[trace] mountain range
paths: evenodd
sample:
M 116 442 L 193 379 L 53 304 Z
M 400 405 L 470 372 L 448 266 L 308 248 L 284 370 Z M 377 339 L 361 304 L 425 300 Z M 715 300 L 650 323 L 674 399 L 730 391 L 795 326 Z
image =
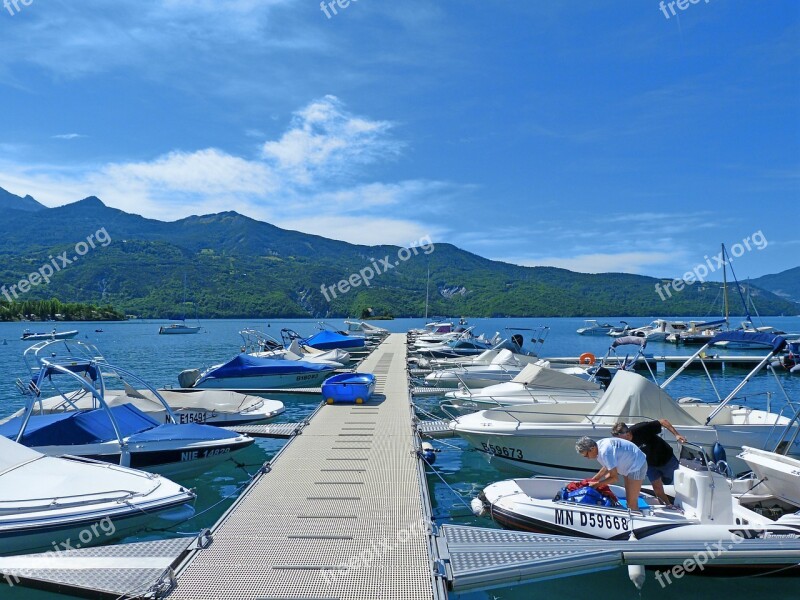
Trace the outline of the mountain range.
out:
M 578 316 L 611 315 L 645 316 L 720 315 L 722 303 L 719 282 L 690 285 L 662 301 L 654 286 L 667 280 L 622 273 L 585 274 L 552 267 L 525 267 L 489 260 L 442 242 L 407 250 L 392 246 L 363 246 L 284 229 L 232 212 L 189 217 L 173 222 L 157 221 L 109 207 L 96 197 L 49 209 L 30 196 L 19 197 L 0 188 L 0 207 L 5 218 L 0 223 L 0 285 L 4 285 L 0 301 L 6 301 L 10 286 L 51 264 L 53 273 L 17 299 L 24 300 L 55 297 L 62 301 L 107 304 L 143 317 L 257 318 L 358 316 L 370 310 L 377 315 L 422 316 L 428 295 L 428 314 L 483 316 Z M 761 315 L 798 314 L 800 267 L 750 281 L 750 293 Z

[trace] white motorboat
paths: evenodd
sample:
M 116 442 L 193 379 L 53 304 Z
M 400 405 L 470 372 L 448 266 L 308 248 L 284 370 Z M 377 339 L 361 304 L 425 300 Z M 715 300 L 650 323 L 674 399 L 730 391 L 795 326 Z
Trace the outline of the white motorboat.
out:
M 361 335 L 370 341 L 380 341 L 389 335 L 389 330 L 384 328 L 378 327 L 363 321 L 355 321 L 345 320 L 344 322 L 347 326 L 347 333 L 353 335 Z
M 517 354 L 508 349 L 501 349 L 488 364 L 481 364 L 473 365 L 467 364 L 434 371 L 428 374 L 425 378 L 427 384 L 440 387 L 456 387 L 461 384 L 470 388 L 480 388 L 499 383 L 512 380 L 527 365 L 537 361 L 536 357 Z M 487 352 L 494 352 L 488 349 L 482 356 Z
M 410 329 L 407 335 L 410 338 L 415 338 L 423 335 L 434 334 L 442 334 L 452 332 L 454 325 L 452 322 L 442 321 L 437 322 L 431 322 L 425 325 L 424 328 L 418 329 Z
M 58 340 L 71 339 L 78 335 L 79 331 L 77 330 L 72 330 L 59 332 L 54 328 L 50 333 L 34 333 L 27 329 L 25 329 L 20 339 L 26 341 Z
M 604 393 L 601 385 L 572 373 L 549 368 L 541 364 L 528 364 L 510 381 L 478 389 L 463 388 L 446 394 L 446 399 L 454 406 L 461 410 L 475 411 L 489 408 L 531 406 L 539 406 L 545 404 L 578 404 L 577 410 L 584 415 L 591 410 Z M 572 369 L 584 374 L 584 370 L 578 367 Z M 552 409 L 557 413 L 567 407 Z
M 252 438 L 219 428 L 195 423 L 180 424 L 169 406 L 155 389 L 135 375 L 107 362 L 93 345 L 75 341 L 50 341 L 37 343 L 26 350 L 24 357 L 33 378 L 27 381 L 17 380 L 17 386 L 26 398 L 25 412 L 0 424 L 0 434 L 50 456 L 75 455 L 176 476 L 184 476 L 204 471 L 255 442 Z M 162 424 L 129 403 L 111 407 L 106 401 L 106 380 L 111 374 L 132 388 L 147 389 L 158 399 L 170 417 L 170 423 Z M 92 396 L 97 408 L 64 412 L 57 414 L 36 414 L 35 407 L 45 385 L 51 385 L 62 398 L 80 388 Z
M 337 348 L 322 350 L 308 346 L 301 345 L 297 337 L 284 338 L 283 343 L 264 332 L 252 329 L 244 329 L 239 332 L 243 339 L 242 351 L 259 358 L 267 358 L 279 360 L 288 360 L 303 361 L 327 365 L 337 368 L 344 368 L 351 360 L 350 354 L 345 350 Z
M 170 390 L 160 389 L 157 394 L 170 406 L 179 424 L 194 423 L 222 426 L 230 426 L 256 422 L 272 418 L 284 412 L 285 408 L 283 402 L 226 390 Z M 128 386 L 121 390 L 105 390 L 105 402 L 111 407 L 130 404 L 160 423 L 171 423 L 170 414 L 152 391 L 146 389 L 136 390 Z M 86 410 L 100 408 L 99 404 L 91 393 L 81 388 L 73 392 L 47 398 L 37 398 L 33 414 L 57 414 L 77 410 Z M 0 423 L 24 414 L 25 409 L 21 409 Z
M 0 554 L 6 555 L 48 551 L 67 547 L 62 544 L 72 539 L 71 548 L 100 544 L 125 536 L 145 527 L 152 526 L 153 520 L 177 511 L 185 518 L 195 497 L 191 491 L 163 477 L 105 463 L 72 457 L 60 458 L 50 457 L 0 436 Z
M 778 453 L 750 447 L 744 445 L 739 456 L 752 470 L 755 476 L 773 495 L 782 500 L 800 507 L 800 460 Z
M 716 542 L 720 540 L 730 540 L 732 534 L 741 539 L 800 539 L 800 514 L 795 506 L 773 501 L 769 512 L 745 495 L 736 498 L 732 493 L 730 481 L 723 475 L 709 468 L 699 461 L 682 461 L 674 479 L 674 508 L 666 507 L 651 493 L 643 492 L 632 510 L 628 510 L 624 488 L 616 485 L 608 486 L 616 498 L 603 497 L 594 490 L 580 489 L 571 492 L 566 486 L 571 482 L 567 479 L 542 477 L 506 480 L 489 485 L 474 502 L 473 511 L 488 514 L 497 522 L 506 528 L 609 540 L 630 540 L 632 533 L 636 540 Z
M 618 421 L 636 422 L 648 419 L 667 419 L 689 439 L 700 445 L 710 454 L 717 441 L 731 452 L 745 445 L 762 448 L 772 446 L 786 428 L 797 429 L 793 419 L 768 411 L 730 405 L 730 401 L 741 387 L 720 403 L 693 401 L 678 403 L 654 383 L 635 373 L 620 370 L 614 377 L 602 398 L 588 411 L 562 411 L 556 415 L 549 407 L 537 406 L 500 407 L 459 417 L 450 423 L 450 428 L 486 456 L 498 468 L 521 472 L 558 476 L 567 474 L 580 477 L 595 473 L 597 469 L 574 452 L 575 441 L 583 436 L 598 438 L 610 437 L 613 424 Z M 730 466 L 736 474 L 748 470 L 747 464 L 734 456 L 730 460 Z M 800 445 L 796 441 L 787 448 L 789 455 L 800 456 Z M 670 440 L 674 448 L 678 449 L 677 442 Z
M 609 335 L 609 333 L 617 329 L 617 327 L 608 323 L 599 323 L 597 320 L 591 319 L 585 321 L 585 326 L 576 330 L 579 335 L 588 335 L 592 336 L 599 335 Z

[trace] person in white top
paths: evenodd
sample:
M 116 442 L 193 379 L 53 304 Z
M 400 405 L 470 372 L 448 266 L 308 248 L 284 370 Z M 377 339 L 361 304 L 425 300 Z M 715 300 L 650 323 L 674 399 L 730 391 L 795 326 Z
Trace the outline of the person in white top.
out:
M 623 478 L 629 510 L 637 510 L 639 493 L 647 472 L 647 462 L 645 454 L 632 442 L 619 438 L 607 438 L 596 441 L 588 437 L 582 437 L 576 444 L 576 451 L 586 458 L 595 459 L 602 465 L 600 471 L 589 480 L 589 485 L 593 487 L 614 484 L 621 474 Z

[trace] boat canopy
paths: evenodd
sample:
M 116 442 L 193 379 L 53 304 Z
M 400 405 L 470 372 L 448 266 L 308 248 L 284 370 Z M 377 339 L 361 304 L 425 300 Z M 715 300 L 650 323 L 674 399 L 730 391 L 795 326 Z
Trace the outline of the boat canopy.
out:
M 598 390 L 602 388 L 599 384 L 553 369 L 534 364 L 528 364 L 518 375 L 511 380 L 512 382 L 519 383 L 529 387 L 557 389 L 592 390 Z
M 44 456 L 40 453 L 15 442 L 0 435 L 0 472 L 5 472 L 16 467 L 37 459 Z
M 638 374 L 620 370 L 614 376 L 606 391 L 595 407 L 588 415 L 588 420 L 594 423 L 611 424 L 621 421 L 629 423 L 649 419 L 666 419 L 676 426 L 697 426 L 701 424 L 685 411 L 676 401 L 653 382 Z
M 611 344 L 611 348 L 616 348 L 620 346 L 627 345 L 633 345 L 640 346 L 643 350 L 646 346 L 647 341 L 645 337 L 633 336 L 623 336 L 615 339 Z
M 299 373 L 306 373 L 314 371 L 325 371 L 330 370 L 330 365 L 316 364 L 303 361 L 291 361 L 276 359 L 271 359 L 255 357 L 242 352 L 226 363 L 211 369 L 203 376 L 207 378 L 214 378 L 219 379 L 226 378 Z
M 768 333 L 758 333 L 736 330 L 738 331 L 728 331 L 720 333 L 713 337 L 709 344 L 715 344 L 721 342 L 739 342 L 747 344 L 751 344 L 755 343 L 770 347 L 773 353 L 779 352 L 784 348 L 787 343 L 786 339 L 782 336 Z
M 348 336 L 329 330 L 323 330 L 301 342 L 318 349 L 328 350 L 329 349 L 365 347 L 365 339 L 362 337 Z
M 93 409 L 86 411 L 79 411 L 31 416 L 20 442 L 27 446 L 37 447 L 93 444 L 118 439 L 107 411 L 103 409 Z M 121 405 L 110 408 L 122 436 L 127 437 L 157 427 L 159 423 L 131 405 Z M 13 439 L 17 437 L 23 417 L 16 417 L 0 426 L 0 435 Z
M 238 434 L 223 428 L 213 427 L 206 425 L 194 423 L 186 424 L 179 424 L 167 423 L 154 428 L 131 435 L 126 442 L 130 444 L 149 442 L 182 440 L 187 441 L 197 441 L 220 440 L 237 438 Z

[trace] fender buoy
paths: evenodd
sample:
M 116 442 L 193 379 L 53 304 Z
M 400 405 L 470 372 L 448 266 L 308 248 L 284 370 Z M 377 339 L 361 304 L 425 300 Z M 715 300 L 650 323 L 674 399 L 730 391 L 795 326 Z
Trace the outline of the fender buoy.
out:
M 584 352 L 586 353 L 581 354 L 579 358 L 579 364 L 595 365 L 596 359 L 595 355 L 589 352 Z

